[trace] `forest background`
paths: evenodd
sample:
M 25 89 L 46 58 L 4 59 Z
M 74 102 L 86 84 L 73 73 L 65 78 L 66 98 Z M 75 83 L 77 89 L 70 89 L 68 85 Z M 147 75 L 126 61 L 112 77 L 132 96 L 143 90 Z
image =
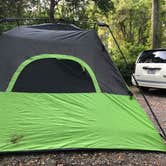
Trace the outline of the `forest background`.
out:
M 24 19 L 16 21 L 4 22 L 0 24 L 0 28 L 1 32 L 8 30 L 18 25 L 27 24 L 35 24 L 47 22 L 55 22 L 62 19 L 68 23 L 73 23 L 81 28 L 86 29 L 95 29 L 98 33 L 106 48 L 114 61 L 119 68 L 121 72 L 128 84 L 131 84 L 130 80 L 131 74 L 134 70 L 134 63 L 138 55 L 144 50 L 155 48 L 166 48 L 166 0 L 0 0 L 0 19 L 9 18 L 41 18 L 38 20 L 24 20 Z M 104 22 L 108 24 L 111 28 L 117 40 L 129 63 L 127 66 L 124 61 L 121 57 L 119 52 L 107 28 L 100 27 L 96 26 L 95 22 Z

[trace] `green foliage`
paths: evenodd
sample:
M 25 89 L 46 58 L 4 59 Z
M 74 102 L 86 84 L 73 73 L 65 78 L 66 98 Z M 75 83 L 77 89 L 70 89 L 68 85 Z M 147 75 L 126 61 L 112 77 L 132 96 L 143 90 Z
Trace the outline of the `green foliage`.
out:
M 159 47 L 165 47 L 166 49 L 166 2 L 165 0 L 162 0 L 158 1 L 158 43 Z
M 136 60 L 138 55 L 144 50 L 150 49 L 151 45 L 151 4 L 149 0 L 136 0 L 138 1 L 130 0 L 131 1 L 125 0 L 113 0 L 113 1 L 115 8 L 115 12 L 110 15 L 108 20 L 107 21 L 111 27 L 112 30 L 121 48 L 125 55 L 128 60 L 129 65 L 127 67 L 125 63 L 125 62 L 122 58 L 112 38 L 108 33 L 106 29 L 104 30 L 99 30 L 99 33 L 104 42 L 107 49 L 110 53 L 114 61 L 117 65 L 119 69 L 124 77 L 127 83 L 130 84 L 131 77 L 131 73 L 134 72 L 134 63 Z
M 135 61 L 130 60 L 128 61 L 128 65 L 126 65 L 126 63 L 122 60 L 116 60 L 115 62 L 117 66 L 123 77 L 128 85 L 131 85 L 131 75 L 134 71 Z
M 95 3 L 101 11 L 105 14 L 106 14 L 112 10 L 114 10 L 114 3 L 110 0 L 94 0 Z

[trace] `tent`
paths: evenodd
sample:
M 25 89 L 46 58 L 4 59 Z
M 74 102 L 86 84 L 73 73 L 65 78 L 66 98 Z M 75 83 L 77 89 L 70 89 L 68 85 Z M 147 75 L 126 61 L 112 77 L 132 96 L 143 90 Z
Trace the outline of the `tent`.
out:
M 83 30 L 73 25 L 57 24 L 40 24 L 42 25 L 24 26 L 20 26 L 13 29 L 2 34 L 0 38 L 0 102 L 0 153 L 9 152 L 20 152 L 48 150 L 81 149 L 118 149 L 135 150 L 166 151 L 166 147 L 161 137 L 144 111 L 134 98 L 130 96 L 130 92 L 123 79 L 119 71 L 108 54 L 99 38 L 94 30 Z

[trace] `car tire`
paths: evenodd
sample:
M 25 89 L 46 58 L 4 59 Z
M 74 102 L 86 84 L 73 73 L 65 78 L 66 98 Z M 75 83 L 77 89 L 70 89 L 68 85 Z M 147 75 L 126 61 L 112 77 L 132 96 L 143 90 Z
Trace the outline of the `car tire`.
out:
M 149 87 L 141 87 L 142 90 L 146 92 L 149 90 Z

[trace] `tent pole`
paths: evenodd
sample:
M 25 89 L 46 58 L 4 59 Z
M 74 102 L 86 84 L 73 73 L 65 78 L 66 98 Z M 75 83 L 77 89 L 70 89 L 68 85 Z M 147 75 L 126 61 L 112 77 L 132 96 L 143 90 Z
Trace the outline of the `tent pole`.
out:
M 138 82 L 135 77 L 133 73 L 131 76 L 132 76 L 136 84 L 136 85 L 144 99 L 144 100 L 146 103 L 156 122 L 161 131 L 163 135 L 161 135 L 166 141 L 166 134 L 159 121 L 157 117 L 149 103 L 148 100 L 143 91 L 140 87 Z M 129 64 L 126 58 L 119 45 L 109 25 L 104 23 L 98 23 L 98 26 L 103 27 L 109 28 L 108 29 L 119 51 L 127 66 L 129 65 Z

